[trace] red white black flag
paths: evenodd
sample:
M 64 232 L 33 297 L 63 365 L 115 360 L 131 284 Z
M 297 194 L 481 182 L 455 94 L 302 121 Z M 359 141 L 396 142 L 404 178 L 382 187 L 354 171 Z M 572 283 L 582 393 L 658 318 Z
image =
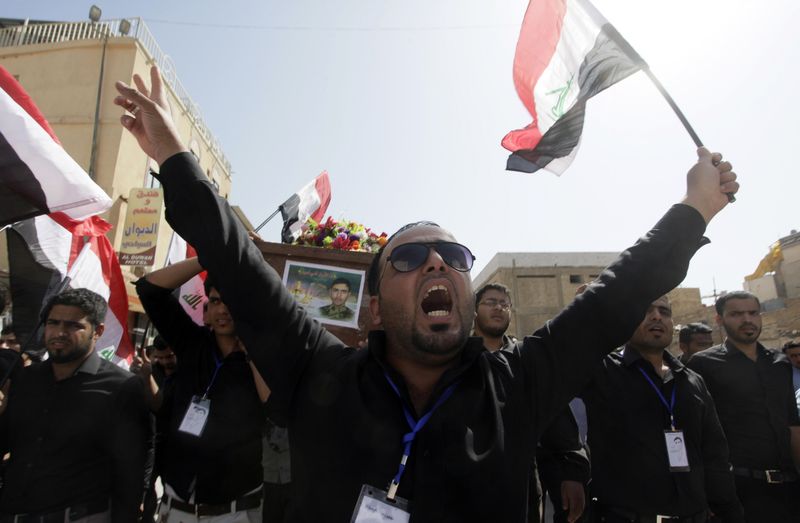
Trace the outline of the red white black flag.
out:
M 586 103 L 591 97 L 646 66 L 645 62 L 588 0 L 531 0 L 523 21 L 514 61 L 514 82 L 519 97 L 533 118 L 532 123 L 523 129 L 512 131 L 503 138 L 502 145 L 511 152 L 506 169 L 531 173 L 543 168 L 559 175 L 568 167 L 577 152 L 583 127 Z
M 111 243 L 105 235 L 112 226 L 95 215 L 109 208 L 112 201 L 65 152 L 48 123 L 16 80 L 0 65 L 0 225 L 16 223 L 7 233 L 14 326 L 16 333 L 24 343 L 31 339 L 33 344 L 24 348 L 34 353 L 43 353 L 35 339 L 40 312 L 48 299 L 66 284 L 73 288 L 88 288 L 103 296 L 110 305 L 105 320 L 106 330 L 96 344 L 96 350 L 104 357 L 126 367 L 132 358 L 133 348 L 127 329 L 128 302 L 122 273 Z
M 112 202 L 108 196 L 66 152 L 59 143 L 51 129 L 28 95 L 8 71 L 0 65 L 0 226 L 36 216 L 56 212 L 64 212 L 70 219 L 81 220 L 107 210 Z
M 300 234 L 303 226 L 309 217 L 318 222 L 322 219 L 331 199 L 331 189 L 329 177 L 327 171 L 323 171 L 320 175 L 284 202 L 279 208 L 283 217 L 282 242 L 291 244 Z
M 207 301 L 204 288 L 204 282 L 207 274 L 205 271 L 193 277 L 182 285 L 176 290 L 177 298 L 187 315 L 198 325 L 202 326 L 204 323 L 204 305 Z M 165 266 L 171 265 L 192 257 L 197 256 L 196 250 L 181 237 L 177 233 L 173 232 L 168 251 Z

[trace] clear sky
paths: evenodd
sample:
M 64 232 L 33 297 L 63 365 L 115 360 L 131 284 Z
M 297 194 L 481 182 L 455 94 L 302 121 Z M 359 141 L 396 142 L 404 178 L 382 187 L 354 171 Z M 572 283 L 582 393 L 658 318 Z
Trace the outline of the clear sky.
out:
M 361 222 L 379 232 L 391 233 L 404 223 L 425 218 L 439 222 L 476 253 L 475 276 L 497 251 L 620 251 L 644 233 L 684 191 L 685 172 L 695 159 L 694 146 L 662 98 L 641 72 L 590 100 L 581 151 L 562 178 L 543 171 L 533 175 L 505 172 L 506 151 L 498 144 L 506 132 L 531 122 L 513 88 L 511 70 L 519 27 L 527 0 L 349 0 L 124 2 L 100 0 L 104 18 L 141 17 L 175 64 L 179 78 L 200 107 L 207 124 L 220 141 L 234 169 L 232 203 L 240 205 L 255 224 L 325 168 L 330 172 L 333 196 L 328 214 Z M 738 200 L 712 223 L 707 233 L 713 242 L 695 257 L 684 285 L 701 288 L 702 293 L 740 288 L 743 276 L 753 271 L 772 243 L 800 225 L 795 206 L 800 188 L 795 156 L 800 115 L 796 94 L 798 83 L 800 3 L 795 0 L 693 0 L 649 1 L 595 0 L 595 5 L 641 54 L 684 111 L 705 143 L 731 160 L 743 186 Z M 4 0 L 0 16 L 71 21 L 86 19 L 90 3 L 56 0 Z M 262 231 L 266 240 L 279 241 L 278 217 Z

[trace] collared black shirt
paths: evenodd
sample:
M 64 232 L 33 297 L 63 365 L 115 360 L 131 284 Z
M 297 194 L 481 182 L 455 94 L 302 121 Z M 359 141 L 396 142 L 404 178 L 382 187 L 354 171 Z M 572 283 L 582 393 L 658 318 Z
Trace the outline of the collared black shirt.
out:
M 223 359 L 213 334 L 209 329 L 195 324 L 183 310 L 170 289 L 161 288 L 142 278 L 135 284 L 143 306 L 155 326 L 177 355 L 178 371 L 169 378 L 159 417 L 164 431 L 160 438 L 159 465 L 162 479 L 171 486 L 180 497 L 187 501 L 194 490 L 196 503 L 222 503 L 229 502 L 260 486 L 263 479 L 261 434 L 266 411 L 258 396 L 251 370 L 243 352 L 233 352 Z M 178 430 L 194 395 L 202 396 L 211 382 L 219 361 L 221 365 L 209 393 L 210 414 L 200 438 Z
M 689 362 L 689 367 L 703 376 L 715 401 L 718 414 L 729 443 L 731 460 L 734 466 L 762 470 L 776 469 L 793 470 L 794 466 L 791 454 L 789 426 L 800 426 L 792 381 L 792 368 L 787 358 L 779 351 L 768 349 L 758 343 L 756 361 L 752 361 L 730 341 L 695 354 Z
M 561 482 L 566 480 L 575 481 L 586 484 L 591 476 L 591 466 L 586 450 L 580 440 L 578 425 L 571 410 L 568 405 L 554 418 L 542 433 L 538 443 L 536 458 L 533 464 L 535 471 L 539 470 L 543 488 L 550 490 L 559 490 Z M 500 350 L 510 354 L 518 353 L 519 345 L 507 335 L 503 335 L 503 345 Z M 545 484 L 545 474 L 549 481 Z M 546 473 L 542 473 L 542 469 L 546 469 Z
M 0 452 L 11 454 L 0 501 L 0 514 L 14 514 L 55 511 L 79 504 L 112 500 L 112 522 L 136 522 L 145 484 L 145 463 L 151 427 L 142 384 L 139 378 L 92 353 L 70 378 L 55 381 L 51 364 L 46 361 L 23 369 L 12 381 L 7 409 L 0 419 Z
M 623 352 L 608 355 L 590 385 L 581 395 L 587 408 L 593 477 L 590 487 L 591 493 L 601 504 L 623 508 L 641 515 L 662 515 L 691 516 L 709 508 L 725 521 L 744 521 L 729 465 L 727 444 L 715 410 L 713 401 L 701 377 L 685 367 L 668 352 L 664 351 L 664 360 L 670 369 L 662 379 L 651 365 L 634 350 L 626 347 Z M 671 472 L 663 432 L 670 429 L 670 413 L 640 369 L 644 370 L 669 403 L 675 388 L 674 413 L 676 428 L 683 431 L 690 468 L 689 472 Z

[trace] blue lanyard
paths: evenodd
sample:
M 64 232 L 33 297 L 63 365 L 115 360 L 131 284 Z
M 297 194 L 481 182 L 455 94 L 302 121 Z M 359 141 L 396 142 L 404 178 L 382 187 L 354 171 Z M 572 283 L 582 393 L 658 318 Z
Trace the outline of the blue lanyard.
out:
M 418 432 L 420 432 L 429 420 L 436 409 L 444 403 L 452 394 L 458 382 L 454 383 L 447 387 L 428 412 L 418 420 L 416 420 L 403 401 L 399 389 L 388 375 L 384 373 L 385 377 L 392 388 L 401 400 L 401 403 L 406 420 L 412 432 L 404 433 L 403 440 L 404 448 L 398 471 L 392 480 L 387 495 L 387 499 L 393 500 L 395 496 L 408 459 L 410 455 L 412 444 Z
M 654 382 L 643 368 L 639 365 L 638 369 L 656 392 L 659 398 L 666 408 L 669 414 L 670 418 L 671 429 L 676 431 L 674 412 L 676 393 L 676 387 L 674 381 L 672 390 L 670 403 L 667 402 L 659 387 Z
M 218 372 L 224 361 L 219 360 L 217 356 L 214 347 L 211 348 L 216 365 L 214 372 L 210 381 L 203 395 L 202 399 L 207 399 L 209 393 L 216 379 Z

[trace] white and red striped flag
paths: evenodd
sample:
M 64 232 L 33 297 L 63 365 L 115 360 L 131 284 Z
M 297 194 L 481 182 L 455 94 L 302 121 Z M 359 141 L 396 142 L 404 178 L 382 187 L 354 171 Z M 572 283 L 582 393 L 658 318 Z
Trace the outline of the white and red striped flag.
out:
M 204 288 L 204 282 L 207 273 L 205 271 L 193 277 L 176 290 L 178 300 L 184 310 L 192 319 L 197 325 L 204 325 L 204 305 L 207 300 Z M 181 237 L 177 233 L 173 232 L 168 251 L 165 266 L 180 262 L 188 258 L 197 256 L 196 250 Z
M 70 219 L 81 220 L 105 211 L 112 205 L 111 199 L 62 148 L 47 122 L 22 87 L 7 70 L 0 66 L 0 226 L 39 215 L 63 211 Z
M 282 230 L 282 242 L 291 243 L 300 235 L 303 226 L 309 217 L 318 222 L 322 219 L 331 199 L 331 186 L 327 170 L 322 173 L 279 206 L 284 223 Z
M 519 97 L 533 118 L 532 123 L 523 129 L 512 131 L 503 138 L 502 146 L 512 152 L 507 163 L 507 169 L 529 173 L 544 169 L 560 175 L 570 164 L 577 152 L 583 128 L 586 103 L 591 97 L 647 65 L 617 31 L 594 7 L 588 0 L 531 0 L 523 20 L 514 61 L 514 82 Z
M 0 224 L 16 223 L 8 232 L 10 279 L 13 304 L 13 319 L 18 336 L 26 341 L 35 336 L 41 308 L 69 276 L 69 286 L 73 288 L 83 287 L 95 291 L 108 301 L 109 307 L 105 320 L 106 331 L 96 344 L 96 349 L 102 356 L 126 367 L 134 354 L 127 328 L 128 301 L 120 266 L 110 242 L 105 235 L 112 226 L 95 215 L 111 207 L 111 200 L 68 155 L 60 145 L 54 133 L 31 99 L 9 73 L 0 66 Z M 38 345 L 27 347 L 33 352 L 42 352 Z

